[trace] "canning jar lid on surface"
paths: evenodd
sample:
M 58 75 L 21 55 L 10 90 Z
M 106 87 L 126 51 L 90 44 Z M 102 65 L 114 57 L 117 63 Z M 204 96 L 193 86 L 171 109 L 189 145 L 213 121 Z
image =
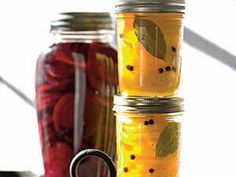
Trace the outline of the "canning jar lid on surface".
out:
M 185 9 L 185 0 L 117 0 L 116 3 L 116 13 L 136 13 L 141 12 L 146 13 L 165 12 L 169 12 L 184 13 Z
M 114 105 L 113 110 L 117 112 L 122 112 L 151 113 L 174 113 L 183 112 L 184 110 L 184 99 L 181 97 L 128 97 L 118 96 L 118 95 L 114 97 Z

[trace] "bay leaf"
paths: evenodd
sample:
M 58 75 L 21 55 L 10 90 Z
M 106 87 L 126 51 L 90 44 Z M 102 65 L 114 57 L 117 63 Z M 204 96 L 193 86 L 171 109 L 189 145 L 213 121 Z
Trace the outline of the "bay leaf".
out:
M 158 139 L 156 146 L 156 155 L 160 157 L 163 157 L 175 152 L 178 148 L 179 142 L 179 123 L 174 122 L 170 122 L 161 133 Z
M 139 41 L 148 52 L 155 57 L 161 59 L 165 60 L 166 50 L 166 43 L 164 37 L 164 35 L 158 26 L 152 21 L 148 19 L 146 19 L 142 17 L 136 17 L 133 24 L 135 31 L 135 33 Z

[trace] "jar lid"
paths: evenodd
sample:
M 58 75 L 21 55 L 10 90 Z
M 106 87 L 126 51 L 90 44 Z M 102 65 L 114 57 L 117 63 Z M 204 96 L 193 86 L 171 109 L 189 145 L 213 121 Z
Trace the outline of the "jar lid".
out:
M 76 31 L 88 31 L 107 30 L 113 30 L 112 18 L 111 17 L 110 13 L 106 12 L 62 12 L 57 15 L 51 22 L 51 31 L 61 31 L 65 32 Z
M 172 113 L 183 112 L 184 110 L 184 99 L 180 97 L 129 97 L 115 96 L 114 99 L 114 105 L 113 110 L 117 112 L 127 112 L 146 113 Z
M 117 0 L 116 5 L 116 13 L 151 13 L 160 12 L 184 13 L 185 9 L 185 0 Z

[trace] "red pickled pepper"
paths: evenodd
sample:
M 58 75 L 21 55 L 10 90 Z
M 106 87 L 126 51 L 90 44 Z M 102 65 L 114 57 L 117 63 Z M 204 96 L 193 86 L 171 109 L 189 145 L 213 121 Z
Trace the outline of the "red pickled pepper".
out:
M 98 136 L 107 133 L 112 133 L 115 127 L 106 128 L 105 124 L 114 125 L 112 121 L 103 120 L 107 113 L 112 116 L 111 106 L 112 102 L 112 96 L 116 90 L 117 82 L 117 56 L 116 51 L 107 44 L 93 42 L 95 43 L 61 43 L 51 46 L 49 52 L 40 55 L 37 63 L 36 76 L 36 96 L 38 119 L 40 137 L 43 153 L 45 172 L 45 177 L 69 177 L 69 163 L 75 152 L 83 149 L 92 148 L 101 148 L 106 151 L 110 150 L 107 143 L 111 145 L 111 142 L 99 143 L 110 140 L 101 139 L 98 143 Z M 81 143 L 79 148 L 74 150 L 74 139 L 73 134 L 74 130 L 74 115 L 75 81 L 76 83 L 75 72 L 78 69 L 84 69 L 86 73 L 86 89 L 84 105 L 84 125 Z M 78 63 L 74 57 L 75 52 L 76 53 L 84 56 L 85 63 Z M 103 56 L 104 60 L 99 61 L 97 55 Z M 108 135 L 110 139 L 111 140 L 112 136 Z M 105 137 L 100 136 L 100 139 Z M 103 172 L 105 176 L 107 174 Z

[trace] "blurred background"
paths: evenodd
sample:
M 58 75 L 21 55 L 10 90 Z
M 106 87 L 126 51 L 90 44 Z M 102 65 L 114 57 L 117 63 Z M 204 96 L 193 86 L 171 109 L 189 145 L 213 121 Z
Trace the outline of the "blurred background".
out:
M 187 7 L 185 19 L 185 24 L 183 52 L 182 74 L 181 95 L 185 97 L 185 116 L 183 122 L 183 134 L 181 172 L 181 177 L 220 177 L 224 176 L 231 177 L 236 177 L 235 165 L 236 157 L 236 127 L 235 103 L 236 97 L 236 25 L 235 21 L 236 11 L 236 0 L 214 1 L 216 0 L 203 0 L 193 1 L 187 0 Z M 0 171 L 31 171 L 38 175 L 43 175 L 43 168 L 39 140 L 36 113 L 34 106 L 35 92 L 34 88 L 35 66 L 38 54 L 46 47 L 49 36 L 49 24 L 50 20 L 55 13 L 59 11 L 76 11 L 80 10 L 87 11 L 109 11 L 114 14 L 114 2 L 111 0 L 70 0 L 63 1 L 47 0 L 25 0 L 17 1 L 9 0 L 0 2 L 0 21 L 1 25 L 0 32 L 0 126 Z

